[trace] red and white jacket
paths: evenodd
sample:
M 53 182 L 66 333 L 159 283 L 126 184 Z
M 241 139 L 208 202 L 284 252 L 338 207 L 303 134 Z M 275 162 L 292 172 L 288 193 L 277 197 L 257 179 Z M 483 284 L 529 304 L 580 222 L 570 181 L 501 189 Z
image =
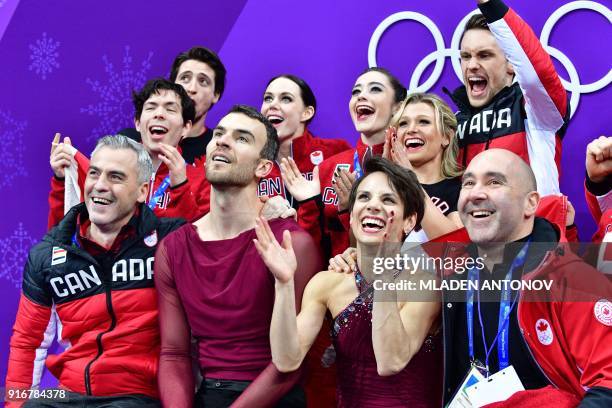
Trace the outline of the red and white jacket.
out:
M 606 274 L 612 278 L 612 190 L 610 187 L 610 176 L 602 183 L 594 183 L 587 178 L 585 181 L 585 194 L 588 207 L 595 221 L 599 226 L 592 238 L 593 243 L 600 244 L 596 249 L 597 255 L 596 264 L 598 270 Z
M 503 89 L 483 108 L 473 108 L 469 103 L 465 86 L 458 88 L 451 97 L 460 110 L 456 114 L 458 122 L 457 137 L 460 149 L 459 161 L 465 168 L 474 156 L 488 148 L 502 148 L 512 151 L 529 163 L 533 170 L 537 181 L 538 191 L 542 196 L 560 193 L 559 183 L 561 156 L 561 143 L 569 118 L 569 106 L 567 93 L 563 86 L 550 58 L 531 29 L 513 10 L 508 8 L 501 0 L 492 0 L 478 6 L 488 22 L 490 30 L 515 70 L 517 82 Z
M 44 366 L 59 380 L 60 387 L 77 393 L 95 396 L 113 396 L 131 394 L 140 394 L 158 398 L 157 373 L 160 345 L 157 298 L 153 277 L 154 255 L 159 241 L 182 224 L 181 220 L 165 218 L 159 220 L 147 206 L 141 205 L 138 212 L 121 231 L 112 248 L 107 253 L 81 238 L 87 215 L 86 206 L 82 203 L 72 208 L 61 222 L 30 250 L 24 272 L 21 297 L 11 338 L 6 383 L 7 389 L 29 389 L 39 385 Z M 69 347 L 59 354 L 48 355 L 47 351 L 57 334 L 59 343 Z
M 347 150 L 325 160 L 319 167 L 319 177 L 321 185 L 321 195 L 300 203 L 298 210 L 298 221 L 301 227 L 312 235 L 316 243 L 320 242 L 325 256 L 329 257 L 334 256 L 344 251 L 349 245 L 349 212 L 338 213 L 338 198 L 332 184 L 336 173 L 342 169 L 354 172 L 354 153 L 358 153 L 360 164 L 363 168 L 364 156 L 369 155 L 381 155 L 383 150 L 383 144 L 368 146 L 359 138 L 356 149 Z
M 178 186 L 168 187 L 154 209 L 155 214 L 159 217 L 168 217 L 181 218 L 190 221 L 198 218 L 209 212 L 209 184 L 205 182 L 204 168 L 190 165 L 186 165 L 187 180 Z M 55 177 L 51 177 L 51 190 L 48 198 L 49 202 L 48 229 L 52 228 L 63 218 L 65 213 L 76 203 L 83 201 L 84 185 L 89 164 L 89 160 L 74 148 L 73 155 L 74 159 L 72 168 L 66 169 L 66 180 L 60 180 Z M 169 173 L 169 168 L 162 162 L 152 177 L 149 189 L 148 201 Z
M 540 401 L 540 406 L 550 406 L 551 401 L 579 401 L 586 397 L 594 404 L 586 406 L 604 406 L 612 395 L 612 300 L 612 283 L 602 274 L 575 254 L 567 243 L 553 244 L 551 249 L 544 254 L 542 260 L 523 275 L 522 280 L 535 280 L 552 281 L 551 291 L 521 291 L 518 303 L 517 317 L 522 336 L 533 358 L 553 387 L 549 387 L 539 390 L 528 390 L 517 393 L 504 403 L 492 404 L 496 407 L 507 407 L 518 406 L 515 401 L 525 399 L 531 402 Z M 450 343 L 454 337 L 453 328 L 457 320 L 455 313 L 464 303 L 451 303 L 446 292 L 443 297 L 443 315 L 446 349 L 452 350 Z M 464 228 L 435 240 L 439 242 L 462 242 L 461 246 L 453 244 L 444 252 L 444 256 L 462 256 L 465 252 L 465 243 L 470 242 Z M 445 387 L 445 402 L 449 401 L 455 390 Z M 445 367 L 453 363 L 453 356 L 447 353 Z M 536 219 L 534 233 L 545 221 Z M 558 235 L 559 226 L 554 226 Z
M 313 136 L 308 129 L 305 129 L 304 134 L 292 141 L 291 150 L 291 156 L 296 163 L 298 168 L 303 174 L 305 178 L 311 180 L 314 167 L 321 164 L 324 160 L 341 152 L 351 149 L 350 144 L 342 139 L 326 139 Z M 282 179 L 279 163 L 275 161 L 274 166 L 270 173 L 265 177 L 261 179 L 258 188 L 258 196 L 267 196 L 271 197 L 279 195 L 286 199 L 296 208 L 298 203 L 294 203 L 293 198 L 287 190 Z

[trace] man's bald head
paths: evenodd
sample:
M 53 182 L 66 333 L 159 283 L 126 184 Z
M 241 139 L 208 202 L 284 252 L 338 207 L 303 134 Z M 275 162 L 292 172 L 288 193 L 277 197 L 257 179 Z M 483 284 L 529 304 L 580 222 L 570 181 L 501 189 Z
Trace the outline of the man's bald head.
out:
M 526 236 L 531 233 L 536 210 L 539 202 L 535 177 L 531 169 L 524 160 L 517 155 L 507 150 L 499 149 L 490 149 L 475 156 L 465 170 L 458 205 L 458 210 L 460 217 L 468 232 L 472 241 L 479 244 L 511 242 Z
M 466 173 L 469 171 L 470 167 L 481 166 L 481 161 L 493 164 L 510 177 L 515 177 L 518 181 L 518 185 L 524 187 L 525 194 L 529 193 L 533 191 L 537 191 L 537 184 L 535 176 L 530 166 L 518 155 L 508 150 L 495 148 L 483 151 L 474 157 L 466 169 Z

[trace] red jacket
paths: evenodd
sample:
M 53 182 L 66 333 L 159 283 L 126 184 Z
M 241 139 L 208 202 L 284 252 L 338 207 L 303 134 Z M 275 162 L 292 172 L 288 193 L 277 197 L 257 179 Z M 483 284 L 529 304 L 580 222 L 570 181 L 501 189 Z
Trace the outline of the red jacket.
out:
M 154 209 L 155 214 L 159 217 L 177 217 L 190 221 L 198 218 L 209 212 L 209 194 L 210 186 L 204 180 L 204 168 L 193 165 L 186 165 L 187 181 L 175 187 L 169 187 L 159 201 Z M 49 196 L 49 205 L 48 228 L 52 228 L 64 217 L 65 183 L 52 176 L 51 183 L 51 190 Z M 169 173 L 168 167 L 162 162 L 154 176 L 154 181 L 150 187 L 147 202 L 165 178 Z M 83 193 L 85 177 L 78 177 L 79 187 Z M 79 174 L 84 170 L 79 167 Z
M 140 394 L 158 398 L 157 371 L 160 342 L 158 322 L 157 296 L 153 278 L 154 255 L 158 242 L 183 222 L 175 219 L 158 219 L 148 207 L 141 205 L 139 214 L 133 217 L 122 231 L 128 231 L 110 251 L 103 254 L 92 254 L 83 246 L 73 243 L 79 217 L 86 214 L 85 204 L 81 203 L 71 209 L 63 220 L 30 250 L 23 278 L 22 293 L 10 343 L 6 388 L 27 389 L 38 386 L 44 365 L 59 381 L 60 387 L 82 394 L 98 396 Z M 47 351 L 57 333 L 66 350 L 56 355 L 47 355 Z
M 523 277 L 524 280 L 542 279 L 554 281 L 551 292 L 544 299 L 541 293 L 522 292 L 518 306 L 517 315 L 522 334 L 534 358 L 553 385 L 582 399 L 591 387 L 606 387 L 612 395 L 612 311 L 612 285 L 606 277 L 573 253 L 567 244 L 561 244 L 555 250 L 550 251 L 538 267 Z
M 594 245 L 590 252 L 593 262 L 599 271 L 606 274 L 612 281 L 612 190 L 610 190 L 609 179 L 601 183 L 594 183 L 587 178 L 585 181 L 585 194 L 588 207 L 596 223 L 598 224 L 598 228 L 592 238 Z
M 488 148 L 502 148 L 512 151 L 529 163 L 533 170 L 537 181 L 538 191 L 542 195 L 560 194 L 559 179 L 561 168 L 561 143 L 569 118 L 569 106 L 567 94 L 550 58 L 531 29 L 513 10 L 508 8 L 501 0 L 492 0 L 479 6 L 493 35 L 509 61 L 515 69 L 517 82 L 499 91 L 485 107 L 474 108 L 470 105 L 464 85 L 457 89 L 451 97 L 459 108 L 457 115 L 458 127 L 457 133 L 460 150 L 459 161 L 466 167 L 474 156 Z
M 344 251 L 349 245 L 349 215 L 347 210 L 339 215 L 337 206 L 338 200 L 332 182 L 335 172 L 340 169 L 346 169 L 354 172 L 354 154 L 357 150 L 361 166 L 367 150 L 374 155 L 382 155 L 383 143 L 370 147 L 366 145 L 359 138 L 356 149 L 345 151 L 327 159 L 319 167 L 319 177 L 321 185 L 321 195 L 301 203 L 298 212 L 298 221 L 300 226 L 310 233 L 318 244 L 319 241 L 326 257 L 334 256 Z
M 338 153 L 351 149 L 351 147 L 345 140 L 339 139 L 326 139 L 313 136 L 307 128 L 302 136 L 293 140 L 291 148 L 291 156 L 296 163 L 299 169 L 307 179 L 312 179 L 312 172 L 315 165 L 319 165 L 326 159 Z M 274 166 L 270 173 L 260 181 L 258 188 L 258 195 L 271 197 L 279 195 L 290 201 L 293 206 L 297 208 L 297 203 L 293 204 L 293 199 L 286 189 L 282 180 L 279 163 L 275 161 Z
M 523 280 L 553 280 L 551 291 L 521 292 L 518 304 L 517 317 L 522 336 L 535 361 L 555 388 L 580 400 L 590 388 L 599 387 L 605 394 L 612 395 L 612 341 L 612 287 L 607 278 L 572 252 L 568 243 L 561 243 L 546 253 L 540 263 L 523 275 Z M 555 389 L 549 387 L 541 390 L 528 390 L 523 392 L 527 399 L 536 398 L 545 406 L 551 401 L 563 398 L 555 393 Z M 446 327 L 445 342 L 453 337 L 452 327 L 456 319 L 453 314 L 456 307 L 445 298 L 443 312 Z M 470 242 L 464 228 L 445 236 L 439 242 Z M 456 256 L 464 251 L 464 246 L 453 245 L 445 251 L 445 256 Z M 455 390 L 445 387 L 445 401 L 449 401 Z M 447 354 L 446 366 L 453 363 L 453 357 Z M 511 398 L 523 398 L 517 393 Z M 600 398 L 595 393 L 588 398 Z M 560 229 L 555 225 L 558 234 Z
M 595 190 L 599 187 L 594 183 L 585 180 L 585 195 L 588 207 L 596 223 L 598 223 L 598 229 L 592 238 L 593 242 L 600 243 L 603 241 L 608 242 L 612 242 L 612 190 L 606 187 L 607 192 L 603 191 L 589 191 L 589 186 L 592 186 L 591 189 Z

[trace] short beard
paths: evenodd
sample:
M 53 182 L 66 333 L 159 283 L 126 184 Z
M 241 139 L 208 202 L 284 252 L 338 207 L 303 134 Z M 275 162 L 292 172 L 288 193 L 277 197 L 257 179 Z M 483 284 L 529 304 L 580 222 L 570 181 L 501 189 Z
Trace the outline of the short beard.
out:
M 244 187 L 252 183 L 255 178 L 255 171 L 257 167 L 257 163 L 250 165 L 248 164 L 234 165 L 235 167 L 228 172 L 219 172 L 212 170 L 206 169 L 206 177 L 211 186 L 216 187 Z

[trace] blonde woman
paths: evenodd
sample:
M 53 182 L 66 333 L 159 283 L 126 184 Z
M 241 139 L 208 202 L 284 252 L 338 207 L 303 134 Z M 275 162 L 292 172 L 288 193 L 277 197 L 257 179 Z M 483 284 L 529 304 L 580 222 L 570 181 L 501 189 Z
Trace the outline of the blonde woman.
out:
M 421 230 L 412 232 L 406 239 L 411 242 L 424 242 L 462 227 L 456 207 L 461 186 L 460 179 L 461 171 L 457 164 L 458 146 L 455 136 L 457 122 L 454 114 L 445 102 L 435 94 L 427 93 L 409 94 L 392 120 L 392 126 L 388 132 L 383 155 L 403 167 L 413 170 L 427 195 L 426 208 Z

